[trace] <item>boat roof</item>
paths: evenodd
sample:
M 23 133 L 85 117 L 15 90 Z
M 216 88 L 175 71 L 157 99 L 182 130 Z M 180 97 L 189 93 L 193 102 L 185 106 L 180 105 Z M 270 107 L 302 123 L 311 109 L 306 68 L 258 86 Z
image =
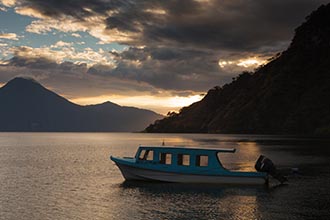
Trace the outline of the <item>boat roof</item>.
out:
M 191 151 L 206 151 L 210 152 L 210 151 L 214 152 L 231 153 L 235 153 L 236 149 L 234 148 L 198 148 L 194 147 L 176 146 L 139 146 L 139 148 L 146 149 L 158 149 L 174 151 L 178 150 Z

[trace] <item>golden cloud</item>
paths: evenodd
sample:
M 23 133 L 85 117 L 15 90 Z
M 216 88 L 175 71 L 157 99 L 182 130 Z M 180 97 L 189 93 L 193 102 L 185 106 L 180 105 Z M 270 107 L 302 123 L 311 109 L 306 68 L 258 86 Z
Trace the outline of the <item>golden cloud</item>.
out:
M 17 34 L 13 33 L 0 33 L 0 38 L 4 39 L 13 40 L 19 40 L 19 36 L 18 38 Z
M 31 59 L 45 58 L 51 61 L 53 61 L 59 64 L 64 62 L 66 60 L 71 60 L 77 63 L 87 63 L 87 66 L 97 65 L 105 65 L 109 68 L 114 68 L 115 65 L 111 54 L 104 51 L 105 50 L 99 49 L 97 52 L 90 48 L 86 48 L 82 51 L 76 51 L 76 48 L 71 47 L 72 43 L 60 41 L 55 44 L 49 47 L 44 47 L 36 48 L 25 46 L 18 47 L 14 47 L 10 48 L 10 52 L 19 57 L 27 57 Z M 60 47 L 61 47 L 61 50 L 53 50 Z

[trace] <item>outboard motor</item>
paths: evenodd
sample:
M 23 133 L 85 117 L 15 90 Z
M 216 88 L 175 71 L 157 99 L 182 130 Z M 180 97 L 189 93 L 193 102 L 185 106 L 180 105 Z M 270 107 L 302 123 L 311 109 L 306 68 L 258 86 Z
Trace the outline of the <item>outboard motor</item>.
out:
M 281 182 L 281 184 L 287 181 L 288 181 L 287 178 L 278 171 L 272 161 L 268 158 L 263 155 L 260 155 L 260 156 L 256 162 L 255 167 L 256 170 L 260 172 L 265 172 L 267 173 L 276 179 Z

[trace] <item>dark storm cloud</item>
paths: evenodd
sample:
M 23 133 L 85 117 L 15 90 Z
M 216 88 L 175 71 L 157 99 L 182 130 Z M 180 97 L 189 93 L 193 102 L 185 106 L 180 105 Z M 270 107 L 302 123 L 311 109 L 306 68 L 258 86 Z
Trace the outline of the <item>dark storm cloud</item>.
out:
M 58 16 L 67 15 L 75 17 L 79 19 L 83 19 L 94 14 L 89 11 L 85 8 L 90 8 L 99 13 L 103 13 L 109 8 L 116 8 L 120 6 L 120 4 L 115 3 L 116 1 L 89 0 L 46 0 L 48 1 L 40 0 L 23 0 L 19 1 L 21 6 L 26 6 L 31 7 L 37 10 L 41 13 L 47 16 L 56 18 Z
M 109 70 L 100 66 L 95 66 L 89 69 L 89 73 L 99 75 L 117 77 L 125 79 L 135 80 L 148 83 L 158 88 L 173 90 L 187 90 L 204 91 L 215 85 L 225 82 L 228 82 L 231 78 L 230 74 L 220 70 L 217 61 L 218 54 L 212 51 L 205 51 L 188 49 L 170 48 L 152 48 L 148 47 L 142 48 L 138 48 L 130 47 L 128 50 L 121 53 L 113 52 L 112 53 L 115 57 L 117 67 L 111 70 Z
M 167 3 L 164 7 L 169 13 L 164 23 L 160 25 L 158 23 L 147 26 L 144 30 L 143 36 L 147 42 L 155 40 L 163 42 L 168 42 L 197 47 L 241 51 L 257 51 L 262 47 L 267 45 L 271 46 L 279 42 L 290 40 L 293 33 L 293 29 L 302 22 L 304 17 L 312 10 L 318 6 L 322 1 L 298 0 L 290 0 L 286 1 L 270 0 L 266 1 L 262 0 L 229 0 L 225 1 L 212 1 L 206 6 L 201 3 L 188 5 L 189 10 L 182 11 L 176 9 L 181 8 L 181 4 L 173 5 Z
M 187 59 L 204 56 L 207 56 L 214 53 L 212 52 L 207 52 L 202 50 L 186 49 L 175 48 L 167 47 L 143 47 L 145 48 L 130 47 L 129 50 L 124 51 L 119 53 L 120 52 L 109 52 L 112 54 L 117 58 L 117 60 L 123 59 L 128 60 L 145 60 L 149 57 L 155 60 L 182 60 Z
M 7 65 L 10 66 L 22 67 L 26 67 L 34 69 L 47 70 L 55 69 L 59 70 L 63 72 L 80 72 L 82 73 L 87 71 L 87 66 L 85 63 L 79 64 L 75 64 L 71 62 L 66 61 L 61 63 L 57 63 L 52 60 L 49 59 L 44 57 L 39 57 L 35 58 L 19 56 L 14 56 L 9 60 Z
M 116 66 L 110 67 L 101 63 L 92 65 L 88 67 L 85 63 L 57 62 L 50 57 L 53 57 L 46 53 L 47 57 L 39 54 L 39 51 L 29 50 L 32 48 L 21 47 L 17 47 L 14 57 L 7 61 L 2 67 L 13 68 L 11 67 L 24 68 L 25 73 L 26 72 L 37 73 L 38 78 L 42 72 L 42 76 L 54 78 L 63 78 L 64 74 L 74 78 L 94 77 L 93 76 L 102 78 L 110 83 L 117 81 L 121 81 L 121 88 L 124 92 L 126 86 L 133 86 L 137 90 L 141 90 L 141 86 L 146 88 L 150 91 L 157 89 L 172 90 L 176 94 L 191 94 L 191 91 L 204 91 L 215 85 L 230 81 L 231 75 L 226 72 L 220 70 L 217 59 L 218 55 L 212 51 L 205 51 L 189 49 L 165 48 L 139 48 L 131 47 L 127 50 L 123 52 L 111 52 Z M 134 85 L 139 84 L 139 86 Z
M 12 66 L 23 67 L 28 67 L 40 69 L 47 69 L 54 68 L 57 66 L 56 63 L 46 58 L 41 57 L 36 59 L 37 58 L 31 58 L 15 56 L 9 60 L 8 65 Z
M 4 63 L 0 64 L 0 84 L 8 82 L 11 79 L 18 76 L 26 76 L 31 77 L 50 87 L 61 94 L 65 94 L 67 97 L 72 98 L 94 96 L 98 96 L 106 94 L 114 94 L 123 95 L 135 94 L 139 92 L 155 93 L 158 91 L 148 84 L 139 83 L 133 80 L 128 80 L 118 77 L 114 77 L 110 75 L 105 76 L 100 74 L 87 74 L 87 70 L 94 68 L 88 68 L 86 64 L 76 64 L 68 61 L 60 63 L 57 63 L 53 60 L 47 58 L 41 57 L 32 58 L 28 56 L 16 56 Z M 105 67 L 108 72 L 110 67 Z M 99 67 L 96 64 L 95 67 Z
M 322 0 L 214 0 L 119 0 L 115 1 L 111 0 L 24 0 L 18 4 L 22 7 L 30 7 L 44 15 L 54 19 L 67 16 L 74 18 L 74 22 L 81 21 L 88 29 L 94 24 L 88 19 L 92 16 L 101 16 L 106 28 L 103 33 L 116 34 L 110 30 L 115 29 L 129 38 L 118 38 L 118 42 L 129 45 L 129 49 L 122 52 L 110 52 L 114 58 L 116 64 L 114 68 L 100 64 L 94 65 L 86 71 L 89 75 L 114 78 L 145 83 L 157 88 L 181 91 L 205 91 L 214 86 L 223 84 L 239 73 L 242 69 L 235 67 L 226 69 L 221 69 L 218 64 L 218 60 L 237 60 L 257 56 L 268 57 L 286 48 L 294 33 L 294 29 L 304 21 L 304 17 L 308 15 L 320 5 L 328 1 Z M 75 68 L 75 64 L 67 64 L 63 66 L 43 58 L 28 62 L 20 57 L 14 57 L 8 65 L 23 66 L 40 69 L 55 68 Z
M 275 45 L 280 42 L 290 40 L 294 28 L 303 21 L 303 18 L 319 5 L 327 1 L 321 0 L 288 0 L 284 1 L 272 0 L 223 0 L 215 1 L 171 0 L 164 1 L 128 0 L 123 1 L 97 0 L 65 0 L 53 0 L 49 1 L 39 0 L 25 0 L 23 5 L 27 5 L 36 9 L 45 15 L 53 17 L 64 15 L 69 15 L 79 19 L 84 20 L 92 15 L 98 14 L 107 16 L 106 23 L 108 29 L 116 28 L 120 31 L 124 32 L 141 34 L 140 39 L 135 39 L 134 43 L 145 45 L 173 45 L 178 46 L 208 48 L 225 50 L 246 51 L 257 51 L 262 47 Z M 152 10 L 163 10 L 165 14 L 154 12 Z M 111 15 L 105 14 L 110 10 L 112 11 Z

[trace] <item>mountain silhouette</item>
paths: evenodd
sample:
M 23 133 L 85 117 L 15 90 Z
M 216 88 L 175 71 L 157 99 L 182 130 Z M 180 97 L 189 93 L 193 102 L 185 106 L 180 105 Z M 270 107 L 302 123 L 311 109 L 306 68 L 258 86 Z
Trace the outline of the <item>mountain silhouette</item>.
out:
M 217 133 L 247 133 L 270 134 L 285 134 L 330 135 L 330 7 L 330 3 L 320 7 L 309 16 L 303 24 L 296 29 L 294 37 L 288 49 L 275 57 L 267 64 L 260 67 L 253 73 L 245 72 L 236 77 L 232 82 L 221 87 L 215 87 L 208 91 L 207 95 L 200 101 L 181 109 L 179 113 L 171 113 L 165 118 L 158 121 L 146 128 L 146 132 L 194 132 Z
M 114 103 L 108 102 L 96 105 L 81 106 L 73 103 L 51 91 L 47 89 L 33 79 L 23 78 L 14 78 L 0 89 L 0 131 L 140 131 L 153 121 L 160 118 L 162 116 L 152 111 L 130 107 L 123 107 Z

